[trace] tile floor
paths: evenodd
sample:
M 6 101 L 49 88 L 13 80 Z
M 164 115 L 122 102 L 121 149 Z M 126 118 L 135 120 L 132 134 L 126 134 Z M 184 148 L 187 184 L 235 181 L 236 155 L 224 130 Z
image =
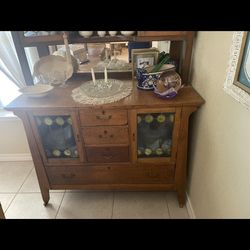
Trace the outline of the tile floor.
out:
M 54 190 L 50 192 L 50 203 L 44 208 L 35 172 L 33 162 L 0 162 L 0 200 L 7 219 L 57 219 L 127 219 L 189 219 L 186 207 L 179 208 L 175 193 L 171 192 L 106 192 L 70 190 Z

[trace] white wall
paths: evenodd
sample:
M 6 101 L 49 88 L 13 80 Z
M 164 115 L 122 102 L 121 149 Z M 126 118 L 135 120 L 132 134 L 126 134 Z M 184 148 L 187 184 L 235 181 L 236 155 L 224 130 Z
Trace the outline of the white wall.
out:
M 1 159 L 1 155 L 16 154 L 30 154 L 30 152 L 23 125 L 20 119 L 14 119 L 10 120 L 4 119 L 0 119 L 0 157 Z
M 192 84 L 205 100 L 206 102 L 198 112 L 193 115 L 191 130 L 192 139 L 190 142 L 190 152 L 191 158 L 189 161 L 189 188 L 188 192 L 197 218 L 250 218 L 250 112 L 233 98 L 224 92 L 223 86 L 226 76 L 226 72 L 228 65 L 233 32 L 198 32 L 198 36 L 194 47 L 193 70 Z

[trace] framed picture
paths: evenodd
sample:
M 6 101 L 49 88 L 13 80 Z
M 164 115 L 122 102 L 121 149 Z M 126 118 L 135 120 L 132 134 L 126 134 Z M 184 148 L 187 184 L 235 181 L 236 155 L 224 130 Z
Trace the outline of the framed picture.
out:
M 248 32 L 244 32 L 243 34 L 240 52 L 236 70 L 236 72 L 233 84 L 241 88 L 250 94 L 250 53 L 249 55 L 250 49 L 250 33 Z
M 152 49 L 133 49 L 131 50 L 132 58 L 132 74 L 133 80 L 136 70 L 136 68 L 142 68 L 152 66 L 156 64 L 158 60 L 159 51 L 155 48 L 150 48 Z
M 238 101 L 248 109 L 250 110 L 250 32 L 237 31 L 233 33 L 233 37 L 230 57 L 228 71 L 227 69 L 227 74 L 226 79 L 224 85 L 224 90 L 235 99 Z

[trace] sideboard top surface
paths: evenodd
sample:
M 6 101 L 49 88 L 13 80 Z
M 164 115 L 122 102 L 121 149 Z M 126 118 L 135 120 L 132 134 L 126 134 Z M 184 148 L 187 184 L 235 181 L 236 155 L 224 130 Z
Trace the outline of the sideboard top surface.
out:
M 84 83 L 84 81 L 80 80 L 73 80 L 67 82 L 67 87 L 64 88 L 59 86 L 55 87 L 48 95 L 42 98 L 32 98 L 21 95 L 14 100 L 8 105 L 4 108 L 11 111 L 22 109 L 30 109 L 63 108 L 102 108 L 113 109 L 122 107 L 127 109 L 132 108 L 162 107 L 160 108 L 175 106 L 199 106 L 203 104 L 204 100 L 197 92 L 193 87 L 189 85 L 184 87 L 179 91 L 177 96 L 173 99 L 162 99 L 154 95 L 155 94 L 151 91 L 138 90 L 134 83 L 133 89 L 131 95 L 119 101 L 107 104 L 97 105 L 88 105 L 75 102 L 71 96 L 72 90 Z M 132 80 L 125 80 L 129 83 Z

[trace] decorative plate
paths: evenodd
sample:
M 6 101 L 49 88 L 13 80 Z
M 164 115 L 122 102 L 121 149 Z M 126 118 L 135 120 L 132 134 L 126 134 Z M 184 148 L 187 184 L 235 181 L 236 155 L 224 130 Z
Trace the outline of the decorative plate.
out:
M 30 97 L 38 98 L 46 96 L 49 92 L 53 90 L 54 87 L 49 85 L 43 84 L 38 84 L 31 86 L 27 86 L 23 88 L 19 89 L 19 93 L 20 92 L 24 95 Z

